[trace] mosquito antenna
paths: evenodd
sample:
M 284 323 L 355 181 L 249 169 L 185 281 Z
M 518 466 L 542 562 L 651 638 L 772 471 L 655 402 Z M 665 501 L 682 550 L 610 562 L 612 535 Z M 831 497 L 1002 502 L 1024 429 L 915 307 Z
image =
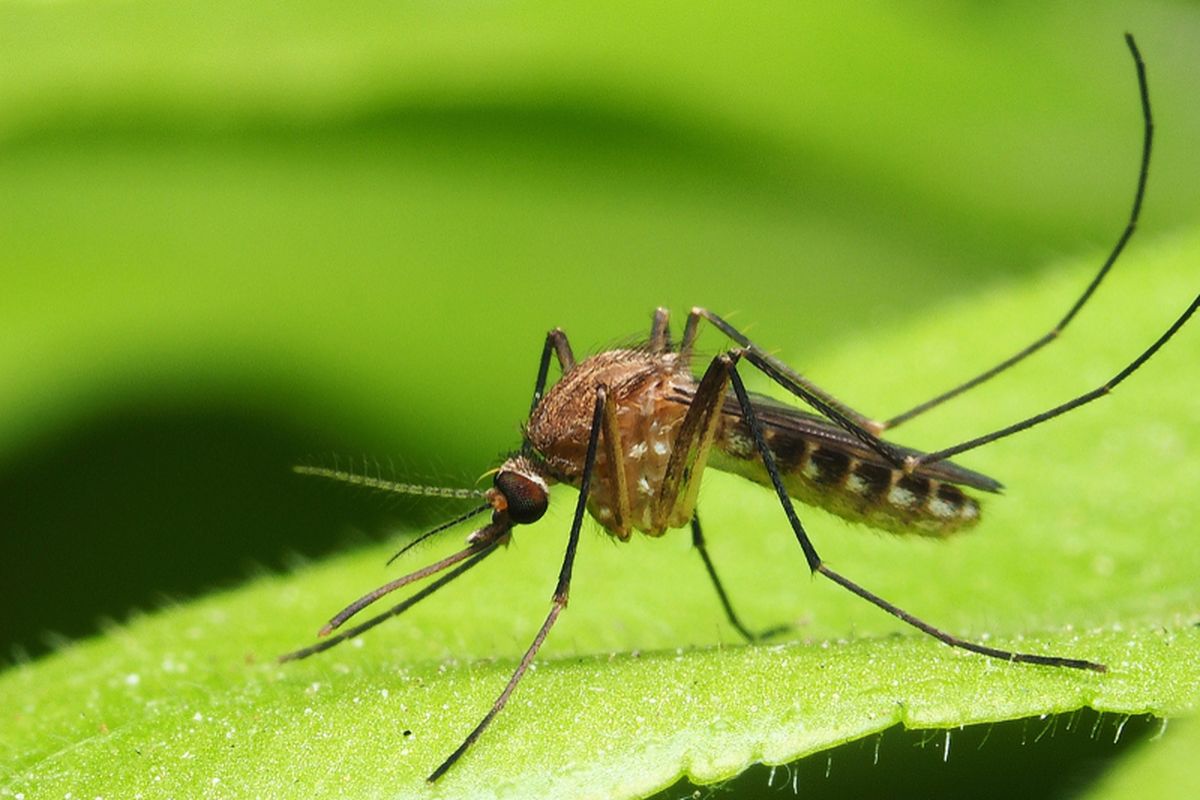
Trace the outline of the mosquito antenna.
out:
M 512 528 L 510 523 L 497 524 L 493 523 L 480 530 L 468 547 L 434 563 L 389 582 L 362 596 L 339 612 L 318 632 L 318 636 L 326 636 L 364 608 L 389 593 L 406 585 L 442 571 L 488 548 L 500 537 L 506 534 Z
M 451 528 L 491 508 L 490 504 L 485 503 L 454 518 L 424 533 L 405 545 L 385 562 L 389 565 L 411 548 L 434 535 Z
M 388 480 L 342 469 L 304 465 L 297 465 L 292 468 L 296 474 L 319 477 L 344 483 L 396 494 L 457 499 L 482 499 L 485 495 L 484 490 L 414 484 Z

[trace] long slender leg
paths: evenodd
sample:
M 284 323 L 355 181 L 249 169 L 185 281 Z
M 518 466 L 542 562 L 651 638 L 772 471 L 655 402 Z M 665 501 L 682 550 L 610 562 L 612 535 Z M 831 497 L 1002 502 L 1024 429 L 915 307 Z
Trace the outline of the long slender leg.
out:
M 732 325 L 718 315 L 705 308 L 695 307 L 688 314 L 680 350 L 680 361 L 686 365 L 690 362 L 701 318 L 706 320 L 746 351 L 770 366 L 786 382 L 785 386 L 826 415 L 834 414 L 831 419 L 841 418 L 857 428 L 874 431 L 880 424 L 839 400 L 794 370 L 782 361 L 763 350 Z M 795 391 L 790 387 L 799 387 Z
M 856 437 L 895 466 L 911 472 L 923 464 L 930 464 L 1026 429 L 1107 394 L 1169 340 L 1195 312 L 1200 295 L 1160 338 L 1106 384 L 1042 413 L 951 447 L 922 456 L 905 458 L 892 446 L 878 437 L 882 431 L 913 417 L 978 384 L 1016 363 L 1054 339 L 1079 311 L 1111 268 L 1135 230 L 1147 179 L 1153 129 L 1144 65 L 1132 37 L 1126 38 L 1137 68 L 1145 128 L 1141 166 L 1134 203 L 1129 222 L 1100 271 L 1055 329 L 1013 357 L 947 393 L 886 422 L 875 422 L 844 404 L 757 346 L 725 321 L 705 309 L 694 309 L 687 321 L 680 357 L 686 361 L 695 340 L 700 319 L 707 319 L 743 348 L 745 358 L 779 384 Z
M 652 526 L 657 530 L 683 526 L 693 515 L 702 472 L 705 467 L 719 421 L 729 380 L 726 371 L 714 361 L 702 377 L 692 397 L 688 410 L 676 431 L 670 455 L 651 510 Z
M 547 333 L 539 364 L 535 387 L 530 407 L 530 415 L 536 409 L 544 393 L 549 371 L 550 359 L 552 353 L 556 356 L 563 374 L 569 371 L 575 366 L 575 359 L 566 334 L 559 328 L 555 328 Z
M 653 353 L 666 353 L 672 350 L 669 326 L 669 310 L 663 307 L 658 307 L 654 313 L 648 347 Z
M 604 407 L 602 426 L 604 455 L 614 487 L 616 502 L 612 508 L 613 518 L 604 521 L 605 525 L 623 541 L 627 541 L 631 533 L 631 513 L 624 462 L 624 452 L 616 405 L 606 403 Z
M 680 350 L 680 358 L 685 364 L 689 361 L 701 318 L 707 320 L 740 346 L 744 357 L 777 383 L 853 435 L 897 468 L 905 468 L 905 457 L 889 443 L 879 438 L 875 431 L 880 425 L 841 402 L 781 361 L 765 352 L 729 323 L 709 310 L 697 307 L 689 313 Z
M 891 429 L 979 385 L 1023 360 L 1057 338 L 1091 297 L 1121 254 L 1136 229 L 1144 196 L 1147 181 L 1154 127 L 1151 112 L 1145 66 L 1134 40 L 1129 33 L 1125 38 L 1135 63 L 1143 120 L 1143 142 L 1141 160 L 1133 204 L 1125 227 L 1098 272 L 1062 318 L 1046 333 L 1008 358 L 970 379 L 883 422 L 881 430 Z
M 828 404 L 824 394 L 816 394 L 809 387 L 809 382 L 799 383 L 794 380 L 795 373 L 776 359 L 765 354 L 756 348 L 742 350 L 742 356 L 770 378 L 844 429 L 898 468 L 906 468 L 906 459 L 892 444 L 881 439 L 870 430 L 857 422 L 857 418 L 846 414 L 840 406 Z
M 1063 317 L 1051 330 L 1012 356 L 965 382 L 949 390 L 883 422 L 875 421 L 851 408 L 759 348 L 727 322 L 706 309 L 694 308 L 687 320 L 680 357 L 686 362 L 689 358 L 698 330 L 699 318 L 706 319 L 731 339 L 767 363 L 783 376 L 781 383 L 797 386 L 821 404 L 838 412 L 857 426 L 875 435 L 901 424 L 982 383 L 1021 361 L 1057 338 L 1087 302 L 1111 269 L 1135 231 L 1145 193 L 1153 138 L 1153 124 L 1144 63 L 1131 35 L 1126 34 L 1126 41 L 1135 63 L 1144 127 L 1142 152 L 1133 205 L 1126 225 L 1099 271 Z M 813 403 L 821 412 L 826 413 L 817 403 Z
M 443 775 L 479 737 L 495 717 L 504 707 L 516 686 L 527 670 L 556 620 L 568 602 L 571 576 L 581 528 L 595 464 L 607 393 L 605 387 L 599 387 L 597 392 L 577 503 L 566 550 L 553 596 L 551 609 L 508 682 L 488 712 L 458 747 L 428 776 L 427 781 L 432 783 Z
M 742 353 L 736 351 L 716 357 L 727 370 L 740 407 L 785 513 L 811 570 L 819 573 L 890 614 L 949 645 L 988 656 L 1008 661 L 1092 670 L 1102 672 L 1107 669 L 1104 665 L 1084 660 L 1009 651 L 977 644 L 945 632 L 912 615 L 824 565 L 795 511 L 794 505 L 783 484 L 775 459 L 765 442 L 761 426 L 735 364 Z
M 1018 422 L 951 447 L 908 459 L 910 469 L 939 461 L 1029 428 L 1070 411 L 1108 394 L 1159 350 L 1188 320 L 1200 306 L 1200 295 L 1197 296 L 1179 318 L 1148 348 L 1111 379 L 1099 387 L 1062 404 Z
M 1024 430 L 1051 419 L 1108 394 L 1120 383 L 1139 368 L 1179 331 L 1200 306 L 1199 294 L 1186 309 L 1156 341 L 1105 384 L 1048 410 L 1007 426 L 950 447 L 919 456 L 903 456 L 889 443 L 879 438 L 836 407 L 825 402 L 824 397 L 813 393 L 807 381 L 799 382 L 794 379 L 795 374 L 778 360 L 764 354 L 757 347 L 748 347 L 742 350 L 742 356 L 774 381 L 833 421 L 896 466 L 910 472 L 923 465 L 934 463 Z
M 788 630 L 790 626 L 784 625 L 776 626 L 757 633 L 751 631 L 742 623 L 734 610 L 726 592 L 719 578 L 707 549 L 698 515 L 693 515 L 691 525 L 693 545 L 699 554 L 702 560 L 723 608 L 730 623 L 748 642 L 752 643 L 766 639 Z
M 692 398 L 690 406 L 676 433 L 671 453 L 652 511 L 652 522 L 658 528 L 674 527 L 690 517 L 693 543 L 703 562 L 729 620 L 745 639 L 752 642 L 776 634 L 786 627 L 773 628 L 756 635 L 744 626 L 734 611 L 709 555 L 695 508 L 699 478 L 705 466 L 719 420 L 729 381 L 728 370 L 720 361 L 713 361 L 705 372 Z

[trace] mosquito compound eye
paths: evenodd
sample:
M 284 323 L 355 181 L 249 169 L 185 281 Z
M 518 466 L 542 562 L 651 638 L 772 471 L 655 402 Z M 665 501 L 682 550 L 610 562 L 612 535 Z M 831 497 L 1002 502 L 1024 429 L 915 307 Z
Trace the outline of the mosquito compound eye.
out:
M 507 502 L 507 511 L 510 521 L 519 524 L 528 524 L 536 521 L 542 517 L 548 507 L 548 498 L 545 484 L 538 480 L 513 471 L 503 471 L 496 474 L 494 485 L 504 496 Z

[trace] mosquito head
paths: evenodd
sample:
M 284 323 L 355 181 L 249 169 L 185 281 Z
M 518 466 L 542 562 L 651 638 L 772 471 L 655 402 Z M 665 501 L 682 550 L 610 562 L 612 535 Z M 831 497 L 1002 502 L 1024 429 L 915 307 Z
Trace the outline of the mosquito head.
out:
M 486 495 L 494 510 L 493 522 L 506 520 L 512 524 L 529 524 L 537 521 L 543 516 L 548 506 L 548 485 L 530 460 L 520 455 L 509 460 L 496 472 L 493 487 Z

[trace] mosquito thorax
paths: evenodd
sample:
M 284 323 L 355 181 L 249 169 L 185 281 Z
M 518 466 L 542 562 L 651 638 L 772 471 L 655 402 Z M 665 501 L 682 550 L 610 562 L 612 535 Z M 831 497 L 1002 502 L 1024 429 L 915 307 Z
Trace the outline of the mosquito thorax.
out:
M 529 524 L 537 521 L 543 516 L 548 506 L 548 485 L 527 460 L 518 458 L 509 460 L 495 475 L 493 489 L 488 492 L 488 498 L 493 507 L 495 515 L 504 515 L 514 524 Z

